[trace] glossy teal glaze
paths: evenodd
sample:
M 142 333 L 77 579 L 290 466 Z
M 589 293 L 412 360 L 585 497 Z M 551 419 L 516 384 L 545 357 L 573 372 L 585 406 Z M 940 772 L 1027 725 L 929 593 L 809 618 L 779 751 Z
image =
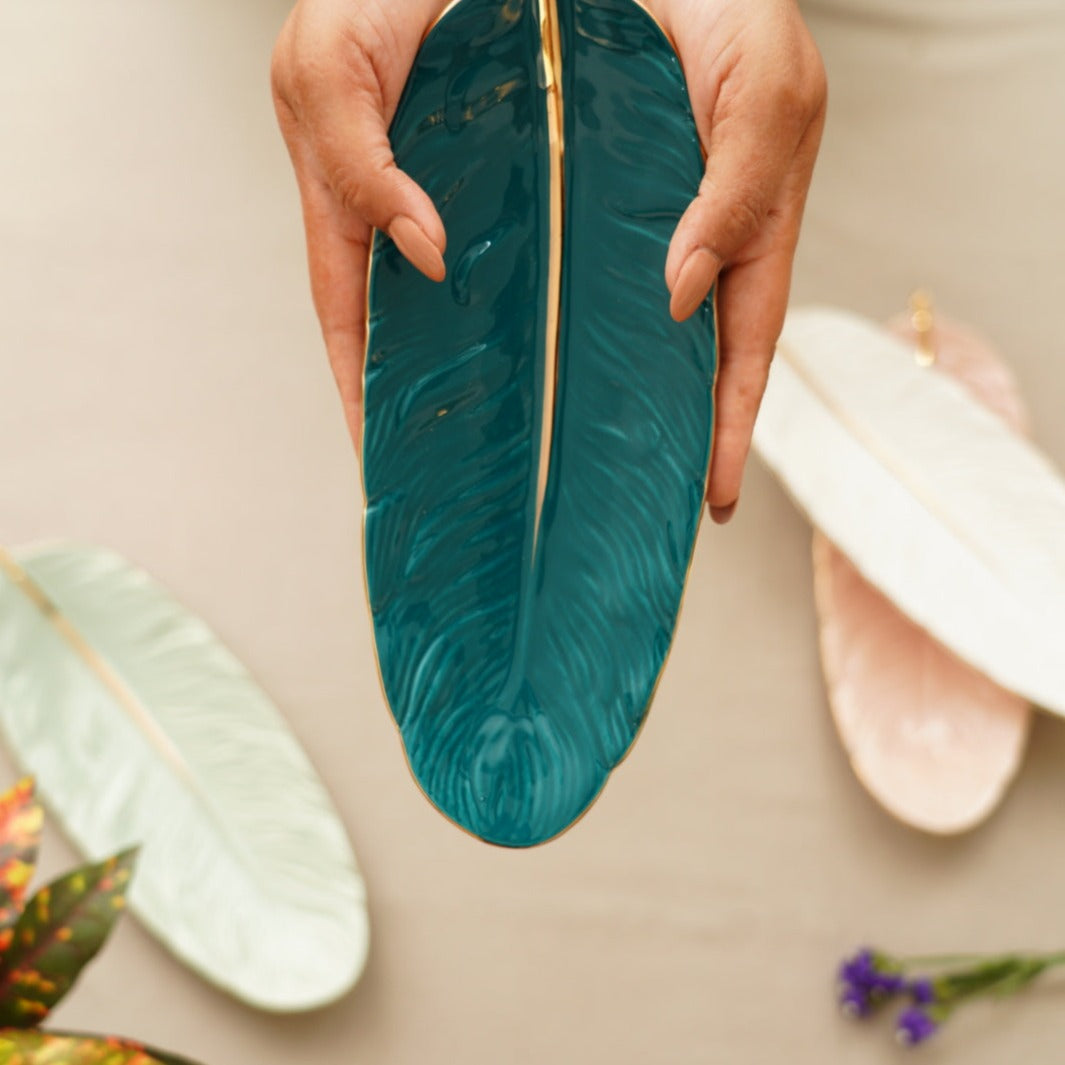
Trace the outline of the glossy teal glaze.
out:
M 459 824 L 490 842 L 523 847 L 552 838 L 583 813 L 631 744 L 645 715 L 672 638 L 699 517 L 711 437 L 715 344 L 711 305 L 680 326 L 670 320 L 663 271 L 669 237 L 701 178 L 702 161 L 679 62 L 658 29 L 632 0 L 558 0 L 563 62 L 565 212 L 556 396 L 547 488 L 537 532 L 536 505 L 549 285 L 549 143 L 536 4 L 530 0 L 464 0 L 439 23 L 424 44 L 392 128 L 396 159 L 434 197 L 448 231 L 448 282 L 434 286 L 405 263 L 387 236 L 376 240 L 371 278 L 364 456 L 367 573 L 382 680 L 415 776 L 434 804 Z

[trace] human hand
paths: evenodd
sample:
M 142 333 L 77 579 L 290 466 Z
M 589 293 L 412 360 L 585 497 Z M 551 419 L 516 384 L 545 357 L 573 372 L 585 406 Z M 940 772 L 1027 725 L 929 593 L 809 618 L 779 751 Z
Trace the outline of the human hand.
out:
M 755 420 L 786 311 L 792 266 L 805 201 L 824 124 L 827 87 L 823 65 L 794 0 L 645 0 L 646 6 L 671 37 L 682 62 L 700 138 L 707 155 L 706 171 L 697 196 L 678 224 L 667 256 L 666 275 L 672 317 L 683 321 L 701 305 L 714 281 L 718 280 L 719 364 L 716 394 L 715 439 L 708 486 L 708 500 L 714 521 L 727 522 L 736 507 Z
M 365 300 L 371 239 L 374 228 L 387 231 L 410 262 L 434 281 L 444 279 L 445 228 L 434 205 L 425 192 L 395 165 L 387 131 L 426 29 L 448 4 L 441 0 L 298 0 L 283 28 L 274 49 L 271 78 L 277 117 L 295 169 L 303 212 L 312 295 L 350 431 L 357 449 L 361 445 L 363 363 L 366 343 Z
M 786 308 L 793 255 L 824 118 L 825 80 L 820 58 L 792 0 L 644 0 L 676 44 L 685 72 L 708 167 L 698 195 L 677 226 L 665 268 L 673 316 L 681 321 L 692 314 L 718 279 L 720 350 L 715 438 L 708 493 L 713 519 L 727 521 L 737 500 L 754 422 Z M 387 230 L 405 256 L 432 280 L 444 278 L 445 229 L 429 197 L 395 165 L 386 133 L 424 33 L 448 0 L 299 0 L 284 26 L 273 55 L 272 80 L 279 122 L 293 161 L 303 206 L 313 298 L 355 446 L 361 439 L 366 277 L 372 228 Z

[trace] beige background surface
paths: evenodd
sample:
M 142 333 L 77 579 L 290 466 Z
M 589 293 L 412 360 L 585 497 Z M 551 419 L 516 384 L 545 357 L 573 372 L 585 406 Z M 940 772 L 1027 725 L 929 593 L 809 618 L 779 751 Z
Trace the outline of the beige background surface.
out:
M 491 1063 L 893 1062 L 887 1029 L 850 1026 L 834 1013 L 830 988 L 837 957 L 862 940 L 908 951 L 1065 945 L 1065 727 L 1041 718 L 1022 775 L 997 817 L 970 837 L 944 843 L 895 825 L 854 783 L 827 716 L 816 653 L 806 527 L 768 475 L 755 464 L 735 523 L 703 531 L 676 650 L 642 740 L 589 816 L 560 841 L 530 853 L 506 853 L 476 843 L 435 815 L 409 779 L 375 676 L 361 583 L 358 478 L 309 305 L 294 185 L 269 107 L 266 68 L 287 0 L 0 0 L 0 540 L 10 544 L 58 534 L 109 544 L 150 569 L 214 625 L 278 699 L 333 792 L 364 867 L 372 906 L 373 950 L 363 982 L 346 1001 L 312 1016 L 258 1016 L 199 983 L 130 920 L 60 1014 L 62 1024 L 139 1035 L 214 1065 Z M 832 79 L 831 115 L 795 282 L 797 299 L 829 301 L 886 317 L 917 283 L 931 285 L 947 308 L 985 329 L 1015 361 L 1044 448 L 1065 464 L 1062 293 L 1065 289 L 1065 14 L 1058 0 L 827 0 L 808 9 Z M 1009 1005 L 966 1010 L 923 1061 L 1056 1060 L 1065 1041 L 1065 984 Z M 52 834 L 45 854 L 50 872 L 73 860 L 68 846 Z

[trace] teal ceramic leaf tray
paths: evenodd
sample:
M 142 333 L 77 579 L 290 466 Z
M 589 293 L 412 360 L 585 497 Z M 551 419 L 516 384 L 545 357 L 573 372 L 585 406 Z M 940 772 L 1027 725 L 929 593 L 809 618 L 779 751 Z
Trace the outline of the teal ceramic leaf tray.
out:
M 415 777 L 431 801 L 454 822 L 488 842 L 517 847 L 548 841 L 579 819 L 629 749 L 646 715 L 672 639 L 702 507 L 711 441 L 716 350 L 712 299 L 682 325 L 670 319 L 663 269 L 670 236 L 701 181 L 703 160 L 679 60 L 655 21 L 631 0 L 461 0 L 431 29 L 417 59 L 391 129 L 396 160 L 434 199 L 448 231 L 447 280 L 438 286 L 419 275 L 381 232 L 373 248 L 365 387 L 364 469 L 366 573 L 383 686 Z

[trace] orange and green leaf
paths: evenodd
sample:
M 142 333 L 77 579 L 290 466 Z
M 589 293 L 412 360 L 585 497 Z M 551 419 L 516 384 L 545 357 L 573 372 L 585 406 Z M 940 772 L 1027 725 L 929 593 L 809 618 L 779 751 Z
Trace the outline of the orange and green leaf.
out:
M 11 944 L 0 960 L 0 1026 L 29 1027 L 37 1025 L 68 991 L 81 971 L 101 947 L 124 906 L 135 854 L 132 849 L 102 862 L 77 869 L 36 892 L 13 927 Z
M 36 1030 L 0 1029 L 0 1065 L 194 1065 L 186 1059 L 149 1048 L 135 1042 L 108 1037 L 41 1032 Z
M 43 822 L 43 811 L 34 794 L 34 780 L 27 776 L 0 797 L 0 929 L 14 923 L 20 913 L 27 886 L 33 874 Z M 7 948 L 4 938 L 0 938 L 0 953 Z

